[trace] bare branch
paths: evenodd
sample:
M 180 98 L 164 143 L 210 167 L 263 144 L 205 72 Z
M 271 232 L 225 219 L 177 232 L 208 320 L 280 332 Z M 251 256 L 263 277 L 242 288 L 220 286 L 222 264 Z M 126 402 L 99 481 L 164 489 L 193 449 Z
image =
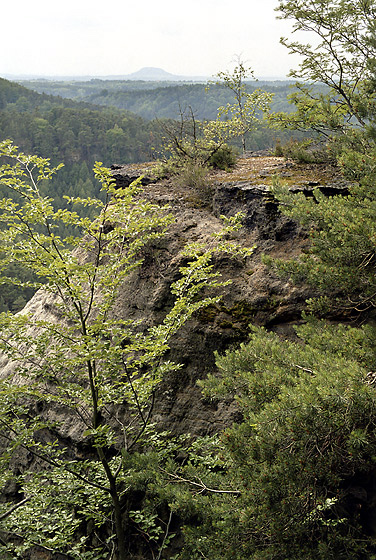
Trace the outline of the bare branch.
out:
M 173 479 L 179 482 L 188 484 L 195 487 L 200 489 L 200 493 L 207 492 L 217 494 L 225 494 L 239 496 L 241 495 L 241 492 L 236 490 L 231 490 L 213 489 L 208 487 L 201 479 L 197 482 L 187 479 L 173 473 L 170 473 L 160 467 L 160 470 L 165 474 L 169 476 Z

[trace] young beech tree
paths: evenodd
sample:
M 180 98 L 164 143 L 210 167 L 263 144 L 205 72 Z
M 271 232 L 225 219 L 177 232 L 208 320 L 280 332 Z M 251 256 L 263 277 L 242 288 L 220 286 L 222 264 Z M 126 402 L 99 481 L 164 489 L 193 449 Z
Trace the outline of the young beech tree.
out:
M 251 70 L 245 67 L 243 62 L 239 61 L 232 73 L 228 72 L 219 72 L 216 77 L 220 80 L 215 84 L 222 84 L 234 93 L 235 103 L 218 107 L 216 119 L 198 122 L 191 107 L 186 111 L 180 111 L 180 121 L 165 128 L 166 141 L 164 150 L 169 160 L 170 168 L 176 171 L 189 165 L 208 166 L 212 165 L 225 169 L 234 165 L 235 161 L 231 149 L 227 144 L 234 138 L 241 138 L 244 153 L 246 149 L 246 135 L 248 131 L 258 129 L 264 116 L 269 110 L 273 95 L 261 89 L 257 89 L 250 93 L 246 90 L 245 79 L 253 74 Z
M 0 555 L 5 558 L 21 557 L 34 546 L 71 560 L 124 560 L 129 557 L 130 495 L 132 491 L 132 470 L 129 457 L 136 448 L 140 449 L 145 439 L 152 445 L 150 420 L 156 387 L 165 373 L 180 367 L 163 359 L 171 338 L 192 313 L 219 298 L 199 296 L 201 289 L 222 284 L 209 261 L 214 250 L 231 251 L 231 243 L 217 239 L 216 249 L 196 245 L 181 252 L 186 264 L 180 268 L 180 277 L 171 287 L 174 303 L 162 322 L 145 330 L 138 328 L 128 317 L 117 317 L 114 307 L 120 287 L 126 278 L 142 264 L 143 249 L 160 238 L 174 219 L 166 209 L 143 199 L 137 184 L 115 191 L 110 172 L 97 163 L 95 173 L 107 194 L 107 202 L 90 199 L 69 199 L 76 206 L 87 205 L 97 210 L 98 217 L 93 220 L 82 218 L 73 210 L 54 210 L 51 199 L 41 196 L 38 184 L 50 179 L 57 169 L 51 169 L 47 159 L 21 154 L 10 142 L 1 142 L 0 153 L 9 159 L 0 168 L 0 182 L 18 197 L 0 200 L 3 258 L 0 265 L 4 271 L 11 262 L 20 263 L 39 278 L 33 285 L 46 293 L 46 316 L 40 317 L 27 307 L 18 315 L 0 314 L 0 350 L 13 366 L 1 372 L 0 399 L 0 486 L 14 499 L 0 503 Z M 74 437 L 81 452 L 65 447 L 59 434 L 68 420 L 74 423 Z M 77 236 L 63 239 L 58 235 L 60 222 L 77 228 Z M 235 218 L 229 221 L 227 231 L 235 228 Z M 17 283 L 17 279 L 3 277 L 1 281 Z
M 245 66 L 239 57 L 237 64 L 232 72 L 224 71 L 219 72 L 216 76 L 219 81 L 215 82 L 217 84 L 222 84 L 234 94 L 235 102 L 218 108 L 218 119 L 221 121 L 230 122 L 237 136 L 241 137 L 243 152 L 246 152 L 246 134 L 251 130 L 256 130 L 259 126 L 264 114 L 269 112 L 273 94 L 265 91 L 259 88 L 250 93 L 247 90 L 245 81 L 250 77 L 253 77 L 253 70 Z

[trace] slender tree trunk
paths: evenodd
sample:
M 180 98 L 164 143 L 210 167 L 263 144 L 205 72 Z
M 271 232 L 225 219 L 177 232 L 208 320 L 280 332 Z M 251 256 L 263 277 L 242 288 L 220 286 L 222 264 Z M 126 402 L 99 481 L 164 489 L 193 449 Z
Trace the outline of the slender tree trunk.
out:
M 126 543 L 125 532 L 123 524 L 122 519 L 121 507 L 119 497 L 116 486 L 116 483 L 114 483 L 114 487 L 111 491 L 111 496 L 113 504 L 113 510 L 115 522 L 115 529 L 117 541 L 118 555 L 118 560 L 127 560 Z
M 109 485 L 109 491 L 111 496 L 113 507 L 113 512 L 115 523 L 115 531 L 117 542 L 118 555 L 117 560 L 127 560 L 125 532 L 122 521 L 121 507 L 116 480 L 116 475 L 114 475 L 109 464 L 104 451 L 100 446 L 97 450 L 98 457 L 102 463 Z M 94 374 L 95 370 L 90 362 L 88 362 L 88 367 L 93 409 L 93 425 L 96 429 L 100 423 L 100 417 L 98 407 L 98 403 L 97 392 L 95 386 L 95 378 Z
M 242 135 L 242 144 L 243 154 L 245 154 L 246 150 L 246 146 L 245 135 Z
M 117 560 L 127 560 L 126 543 L 126 537 L 122 517 L 121 507 L 116 479 L 111 470 L 107 460 L 101 448 L 97 450 L 100 459 L 104 468 L 109 485 L 109 492 L 111 496 L 113 507 L 113 513 L 115 524 L 115 531 L 117 543 L 117 552 L 118 550 Z

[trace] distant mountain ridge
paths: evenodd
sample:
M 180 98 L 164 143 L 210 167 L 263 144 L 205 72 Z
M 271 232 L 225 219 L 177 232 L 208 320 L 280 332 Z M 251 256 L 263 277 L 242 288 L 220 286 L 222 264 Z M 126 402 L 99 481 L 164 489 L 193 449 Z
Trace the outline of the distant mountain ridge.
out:
M 7 79 L 16 81 L 23 80 L 40 80 L 42 79 L 56 81 L 86 81 L 98 79 L 101 80 L 117 80 L 152 81 L 178 81 L 201 82 L 205 82 L 211 77 L 205 76 L 190 76 L 176 75 L 168 72 L 163 69 L 155 67 L 144 67 L 134 73 L 121 75 L 111 75 L 97 76 L 91 75 L 78 76 L 38 75 L 16 75 L 4 74 L 3 77 Z
M 168 82 L 200 82 L 204 83 L 213 78 L 213 75 L 207 76 L 196 76 L 178 75 L 168 72 L 162 68 L 154 67 L 144 67 L 139 70 L 130 74 L 112 75 L 52 75 L 32 74 L 28 75 L 24 74 L 3 74 L 2 77 L 13 81 L 24 81 L 35 80 L 39 81 L 43 80 L 48 81 L 70 81 L 68 82 L 99 80 L 151 81 L 160 82 L 158 81 Z M 292 81 L 285 76 L 257 76 L 258 80 L 263 81 Z

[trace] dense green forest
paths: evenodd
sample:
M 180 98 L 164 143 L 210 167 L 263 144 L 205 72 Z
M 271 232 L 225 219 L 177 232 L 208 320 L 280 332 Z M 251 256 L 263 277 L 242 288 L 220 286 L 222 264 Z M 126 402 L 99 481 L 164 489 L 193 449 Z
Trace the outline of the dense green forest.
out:
M 101 197 L 100 186 L 93 176 L 92 169 L 95 161 L 101 161 L 109 166 L 115 163 L 123 164 L 151 160 L 152 148 L 160 146 L 160 136 L 159 125 L 144 120 L 140 117 L 127 111 L 101 107 L 37 93 L 15 83 L 0 78 L 0 140 L 10 139 L 26 153 L 39 155 L 50 158 L 53 165 L 63 162 L 64 167 L 55 175 L 48 188 L 57 208 L 65 208 L 67 204 L 63 196 L 72 196 Z M 33 291 L 7 287 L 2 287 L 0 295 L 0 310 L 8 309 L 19 310 L 31 295 Z M 0 195 L 5 196 L 5 190 L 0 186 Z M 70 230 L 68 225 L 65 234 Z
M 37 93 L 11 82 L 1 79 L 0 83 L 1 121 L 1 138 L 10 137 L 24 149 L 53 159 L 59 158 L 66 163 L 74 163 L 85 160 L 88 165 L 101 158 L 107 165 L 117 160 L 120 153 L 123 163 L 145 160 L 150 156 L 151 136 L 155 130 L 153 125 L 128 112 L 108 109 L 86 103 L 79 103 L 61 98 Z
M 163 118 L 177 118 L 181 108 L 192 107 L 198 119 L 212 119 L 216 118 L 218 107 L 232 102 L 232 95 L 224 85 L 212 84 L 209 89 L 205 83 L 193 83 L 124 81 L 101 80 L 97 79 L 84 82 L 61 82 L 42 80 L 21 81 L 23 85 L 37 92 L 50 94 L 106 106 L 111 106 L 130 111 L 146 119 Z M 260 87 L 274 94 L 272 110 L 279 111 L 290 111 L 290 106 L 287 100 L 287 96 L 292 93 L 293 82 L 246 82 L 247 91 L 252 92 L 256 88 Z

